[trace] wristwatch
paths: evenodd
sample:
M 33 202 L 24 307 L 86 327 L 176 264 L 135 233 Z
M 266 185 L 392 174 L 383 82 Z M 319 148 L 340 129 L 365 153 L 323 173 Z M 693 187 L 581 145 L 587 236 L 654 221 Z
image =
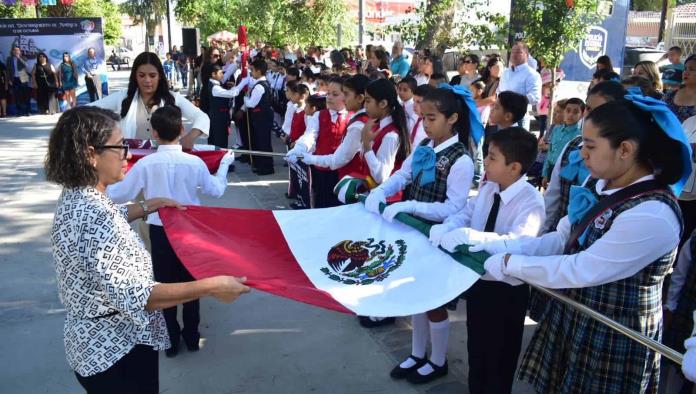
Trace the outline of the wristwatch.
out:
M 142 201 L 138 201 L 138 203 L 141 207 L 143 211 L 143 218 L 148 218 L 146 217 L 150 214 L 148 205 L 146 203 L 144 200 L 140 200 Z

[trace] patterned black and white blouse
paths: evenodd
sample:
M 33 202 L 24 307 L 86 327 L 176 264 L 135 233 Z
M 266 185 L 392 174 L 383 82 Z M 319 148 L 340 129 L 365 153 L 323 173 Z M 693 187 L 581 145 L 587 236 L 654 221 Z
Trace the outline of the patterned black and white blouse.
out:
M 151 345 L 158 351 L 169 347 L 169 340 L 164 319 L 161 311 L 147 312 L 145 306 L 155 284 L 150 254 L 146 250 L 137 234 L 133 231 L 128 223 L 126 206 L 116 204 L 104 194 L 91 187 L 64 189 L 59 199 L 51 235 L 60 298 L 66 309 L 64 339 L 68 364 L 81 376 L 91 376 L 109 368 L 125 355 L 137 344 Z

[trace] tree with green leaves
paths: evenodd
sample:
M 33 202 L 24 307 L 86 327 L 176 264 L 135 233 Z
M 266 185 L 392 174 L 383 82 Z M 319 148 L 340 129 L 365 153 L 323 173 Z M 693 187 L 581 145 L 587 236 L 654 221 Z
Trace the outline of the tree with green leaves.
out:
M 662 6 L 663 0 L 634 0 L 630 2 L 631 6 L 631 10 L 638 11 L 662 11 Z M 668 8 L 673 8 L 677 4 L 677 0 L 668 0 Z M 684 3 L 684 1 L 681 2 Z
M 145 51 L 150 51 L 149 42 L 149 37 L 154 36 L 157 25 L 166 17 L 166 0 L 128 0 L 120 5 L 120 10 L 130 16 L 133 20 L 135 25 L 144 24 L 146 33 L 145 42 Z
M 247 25 L 250 40 L 260 40 L 278 46 L 287 43 L 305 45 L 309 44 L 326 45 L 336 43 L 337 26 L 341 23 L 344 32 L 348 33 L 353 30 L 347 18 L 345 3 L 339 0 L 179 0 L 175 8 L 175 14 L 180 21 L 199 27 L 202 38 L 221 30 L 235 31 L 239 25 Z
M 46 16 L 55 17 L 103 17 L 103 34 L 106 45 L 113 45 L 117 44 L 122 34 L 121 15 L 118 6 L 110 0 L 77 0 L 69 6 L 63 5 L 59 2 L 54 6 L 42 6 L 41 14 Z
M 390 31 L 399 33 L 403 41 L 415 43 L 417 49 L 430 48 L 441 55 L 446 48 L 458 48 L 462 50 L 466 50 L 472 47 L 487 49 L 494 47 L 502 48 L 506 46 L 507 40 L 507 19 L 505 15 L 490 10 L 490 2 L 486 0 L 428 0 L 419 7 L 410 11 L 412 17 L 395 26 L 391 27 Z
M 542 60 L 546 68 L 551 71 L 551 82 L 556 80 L 555 70 L 560 66 L 565 54 L 569 51 L 578 47 L 581 41 L 587 34 L 589 28 L 601 21 L 605 12 L 600 8 L 601 0 L 516 0 L 511 22 L 512 26 L 522 26 L 524 31 L 515 33 L 524 37 L 524 40 L 536 57 Z M 548 118 L 550 122 L 553 118 L 553 105 L 550 104 Z M 549 101 L 553 104 L 554 84 L 552 84 Z

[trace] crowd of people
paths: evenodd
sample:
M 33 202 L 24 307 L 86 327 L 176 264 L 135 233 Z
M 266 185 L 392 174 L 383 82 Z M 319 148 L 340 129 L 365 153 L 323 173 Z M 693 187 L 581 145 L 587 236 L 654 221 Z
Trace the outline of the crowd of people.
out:
M 636 65 L 633 77 L 621 80 L 608 57 L 601 57 L 586 96 L 550 101 L 550 88 L 564 77 L 561 69 L 552 74 L 520 41 L 511 48 L 508 68 L 502 56 L 466 54 L 460 58 L 457 76 L 449 80 L 441 58 L 427 50 L 416 51 L 409 65 L 399 42 L 389 51 L 379 46 L 329 51 L 310 46 L 305 53 L 257 44 L 251 51 L 213 44 L 196 60 L 170 52 L 163 63 L 154 53 L 141 53 L 133 62 L 128 89 L 64 113 L 51 135 L 46 165 L 48 179 L 63 186 L 52 234 L 61 297 L 68 311 L 65 340 L 69 363 L 87 392 L 158 390 L 156 351 L 168 348 L 167 356 L 176 356 L 181 335 L 190 351 L 198 348 L 200 312 L 196 299 L 207 294 L 229 302 L 248 290 L 243 278 L 219 277 L 194 282 L 174 253 L 156 211 L 163 206 L 198 205 L 197 190 L 217 197 L 224 192 L 234 156 L 228 154 L 215 174 L 209 174 L 200 160 L 181 151 L 205 134 L 210 145 L 273 153 L 273 137 L 283 141 L 288 169 L 288 196 L 294 209 L 326 208 L 342 204 L 339 180 L 357 179 L 366 195 L 365 208 L 388 221 L 405 212 L 435 224 L 428 235 L 432 245 L 451 251 L 463 244 L 492 255 L 485 262 L 486 274 L 465 293 L 469 382 L 471 393 L 510 393 L 515 376 L 532 384 L 537 392 L 657 392 L 660 384 L 683 388 L 696 378 L 696 345 L 691 337 L 696 299 L 696 265 L 693 260 L 696 191 L 693 150 L 696 139 L 696 54 L 682 61 L 679 47 L 668 50 L 669 65 L 662 72 L 650 61 Z M 457 300 L 413 317 L 411 355 L 394 367 L 389 376 L 422 385 L 448 374 L 449 309 L 456 308 Z M 681 378 L 659 379 L 668 364 L 657 353 L 568 306 L 530 289 L 529 284 L 552 288 L 650 338 L 687 351 Z M 160 148 L 124 174 L 131 140 L 152 140 Z M 236 158 L 262 177 L 276 172 L 272 157 L 244 154 Z M 139 217 L 147 217 L 150 253 L 127 223 Z M 526 314 L 539 323 L 518 367 Z M 394 319 L 363 316 L 358 321 L 367 328 L 393 323 Z M 183 330 L 177 321 L 175 304 L 184 303 Z M 188 97 L 171 90 L 178 79 L 188 89 Z M 191 131 L 183 135 L 182 117 L 194 123 Z M 84 334 L 98 330 L 100 338 Z

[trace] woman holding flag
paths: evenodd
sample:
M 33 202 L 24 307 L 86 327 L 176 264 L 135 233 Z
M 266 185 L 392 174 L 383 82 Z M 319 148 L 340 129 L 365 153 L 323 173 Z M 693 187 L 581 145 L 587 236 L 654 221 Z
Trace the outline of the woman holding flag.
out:
M 592 178 L 582 187 L 573 185 L 568 215 L 560 221 L 555 231 L 536 238 L 488 242 L 472 247 L 471 251 L 484 251 L 494 254 L 485 263 L 486 272 L 499 279 L 510 276 L 538 286 L 565 289 L 565 295 L 656 341 L 660 341 L 662 330 L 662 282 L 672 266 L 682 227 L 681 213 L 676 199 L 691 171 L 691 149 L 678 120 L 664 103 L 642 95 L 627 95 L 625 99 L 607 103 L 591 111 L 584 122 L 582 156 Z M 565 304 L 553 301 L 540 322 L 526 351 L 518 378 L 532 383 L 538 392 L 571 393 L 597 392 L 656 393 L 659 381 L 660 355 Z

